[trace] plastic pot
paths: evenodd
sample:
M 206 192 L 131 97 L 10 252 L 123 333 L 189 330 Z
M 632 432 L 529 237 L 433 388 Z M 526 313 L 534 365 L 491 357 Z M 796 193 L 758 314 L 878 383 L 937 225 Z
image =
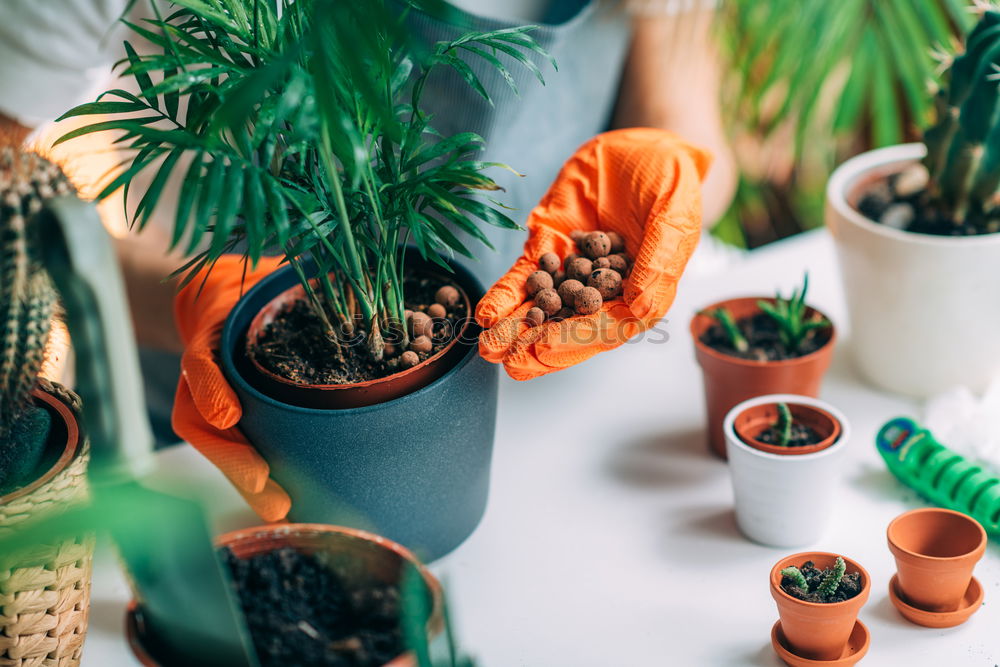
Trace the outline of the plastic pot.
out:
M 758 439 L 761 434 L 769 429 L 779 419 L 778 403 L 755 404 L 745 409 L 735 417 L 733 425 L 735 432 L 742 442 L 759 450 L 781 455 L 800 455 L 812 453 L 826 448 L 836 442 L 841 433 L 840 421 L 829 412 L 821 407 L 797 403 L 787 403 L 794 424 L 799 423 L 810 428 L 818 434 L 820 440 L 814 444 L 801 446 L 784 446 L 769 444 Z
M 852 353 L 862 374 L 875 385 L 905 395 L 925 398 L 962 384 L 977 392 L 985 389 L 1000 368 L 1000 274 L 1000 233 L 960 238 L 918 234 L 887 227 L 867 218 L 854 208 L 868 185 L 921 159 L 926 154 L 923 144 L 905 144 L 864 153 L 842 164 L 833 174 L 827 188 L 826 221 L 835 239 L 850 317 Z
M 288 404 L 317 409 L 338 409 L 362 407 L 386 402 L 406 395 L 426 386 L 443 375 L 460 360 L 469 343 L 477 334 L 468 295 L 460 286 L 453 285 L 458 289 L 465 316 L 452 322 L 452 336 L 446 346 L 429 358 L 412 367 L 382 378 L 348 384 L 298 384 L 271 371 L 247 353 L 250 363 L 246 372 L 254 374 L 254 384 L 266 394 Z M 258 340 L 267 325 L 288 306 L 305 298 L 305 289 L 297 282 L 262 307 L 251 322 L 244 340 L 248 348 Z M 434 272 L 417 256 L 409 256 L 410 267 L 440 279 L 442 284 L 451 284 L 452 280 Z
M 800 600 L 786 593 L 781 587 L 781 570 L 790 566 L 799 567 L 807 561 L 811 561 L 820 569 L 832 567 L 838 554 L 823 552 L 805 552 L 783 558 L 775 564 L 770 573 L 770 591 L 777 605 L 783 634 L 791 650 L 799 657 L 814 660 L 835 660 L 840 658 L 855 628 L 859 611 L 867 601 L 870 593 L 870 578 L 866 570 L 854 560 L 844 557 L 847 573 L 859 572 L 861 576 L 862 590 L 858 595 L 850 599 L 834 603 L 816 603 Z
M 814 543 L 822 537 L 832 516 L 839 477 L 838 473 L 850 436 L 849 425 L 844 415 L 831 405 L 810 397 L 785 394 L 773 394 L 754 398 L 738 404 L 725 417 L 724 424 L 737 523 L 742 532 L 751 540 L 766 545 L 780 547 L 796 547 Z M 773 405 L 779 402 L 816 408 L 826 413 L 839 423 L 840 435 L 825 447 L 808 453 L 794 454 L 783 451 L 776 453 L 747 444 L 736 432 L 735 423 L 739 417 L 759 406 Z
M 788 360 L 763 362 L 743 359 L 722 353 L 703 343 L 700 339 L 715 322 L 714 318 L 698 313 L 691 320 L 690 331 L 694 341 L 696 357 L 703 374 L 708 423 L 708 440 L 711 451 L 721 457 L 726 458 L 726 439 L 723 429 L 723 421 L 728 411 L 741 401 L 767 394 L 794 394 L 814 397 L 818 396 L 822 379 L 831 362 L 836 333 L 834 326 L 816 333 L 828 337 L 821 348 L 807 355 Z M 706 312 L 722 307 L 728 309 L 736 320 L 761 312 L 756 302 L 760 300 L 774 302 L 774 298 L 760 297 L 745 297 L 722 301 L 705 308 Z M 817 313 L 815 309 L 807 308 L 807 317 Z
M 942 508 L 923 508 L 904 513 L 890 523 L 887 530 L 888 543 L 897 565 L 896 581 L 899 595 L 906 603 L 921 610 L 938 613 L 953 612 L 959 609 L 971 582 L 973 569 L 985 552 L 987 537 L 985 530 L 977 521 L 962 513 Z
M 401 397 L 366 407 L 330 410 L 303 407 L 284 403 L 256 385 L 245 354 L 245 335 L 254 317 L 269 302 L 297 282 L 296 274 L 287 266 L 261 280 L 236 305 L 225 323 L 220 348 L 223 371 L 244 406 L 239 428 L 270 465 L 272 477 L 286 489 L 292 498 L 291 520 L 309 523 L 330 523 L 368 529 L 407 546 L 430 561 L 454 549 L 472 533 L 483 515 L 487 500 L 496 414 L 498 367 L 479 358 L 475 335 L 459 342 L 461 354 L 445 373 L 423 388 Z M 454 279 L 476 302 L 483 292 L 479 283 L 462 266 L 454 265 Z
M 357 579 L 350 584 L 362 587 L 366 584 L 395 584 L 400 582 L 405 563 L 417 569 L 423 581 L 425 593 L 431 598 L 431 615 L 427 623 L 428 635 L 433 637 L 443 630 L 443 594 L 439 582 L 416 558 L 412 553 L 400 545 L 373 534 L 358 530 L 341 527 L 315 524 L 284 524 L 250 528 L 229 532 L 216 539 L 216 546 L 230 548 L 237 557 L 243 559 L 285 547 L 291 547 L 303 553 L 313 554 L 322 552 L 332 558 L 350 561 L 352 566 L 349 570 Z M 141 609 L 133 600 L 127 610 L 125 627 L 127 640 L 136 658 L 146 667 L 158 667 L 178 664 L 171 659 L 170 649 L 160 644 L 150 632 L 144 621 Z M 412 653 L 407 652 L 387 663 L 384 667 L 415 667 L 416 662 Z

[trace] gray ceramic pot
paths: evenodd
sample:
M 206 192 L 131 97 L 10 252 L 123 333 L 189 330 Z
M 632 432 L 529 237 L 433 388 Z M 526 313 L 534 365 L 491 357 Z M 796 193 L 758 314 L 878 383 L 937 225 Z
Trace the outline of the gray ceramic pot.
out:
M 467 343 L 465 355 L 446 374 L 418 391 L 383 404 L 343 410 L 317 410 L 282 403 L 257 390 L 244 350 L 245 335 L 252 319 L 267 302 L 296 282 L 296 274 L 286 266 L 258 283 L 235 305 L 224 326 L 221 348 L 223 370 L 241 400 L 244 414 L 238 426 L 270 465 L 272 477 L 287 490 L 293 501 L 290 519 L 299 522 L 336 524 L 372 530 L 410 548 L 425 560 L 434 560 L 458 546 L 473 532 L 484 512 L 487 501 L 497 402 L 498 367 L 482 360 L 474 343 Z M 455 277 L 475 303 L 482 294 L 482 287 L 471 274 L 454 264 Z

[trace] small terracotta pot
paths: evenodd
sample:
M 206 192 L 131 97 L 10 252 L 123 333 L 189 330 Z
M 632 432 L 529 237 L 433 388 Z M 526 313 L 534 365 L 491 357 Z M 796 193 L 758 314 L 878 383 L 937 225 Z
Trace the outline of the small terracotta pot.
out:
M 432 637 L 443 631 L 443 594 L 439 581 L 404 547 L 377 535 L 356 529 L 319 524 L 276 524 L 237 530 L 223 534 L 216 539 L 216 546 L 229 548 L 237 558 L 243 559 L 289 546 L 307 554 L 322 552 L 334 558 L 346 558 L 362 566 L 350 569 L 358 578 L 359 585 L 381 583 L 399 583 L 403 566 L 406 562 L 419 572 L 431 601 L 431 615 L 427 623 L 428 634 Z M 137 659 L 147 667 L 158 667 L 170 665 L 169 661 L 162 658 L 163 649 L 157 647 L 156 638 L 147 635 L 140 608 L 133 600 L 128 607 L 126 619 L 126 634 L 128 642 Z M 410 651 L 390 661 L 383 667 L 416 667 L 416 659 Z
M 923 508 L 907 512 L 895 518 L 889 525 L 887 531 L 888 545 L 896 561 L 898 593 L 904 602 L 927 612 L 950 612 L 958 609 L 969 587 L 974 567 L 984 554 L 988 535 L 977 521 L 962 513 L 942 508 Z
M 835 443 L 841 434 L 841 423 L 831 413 L 817 406 L 792 403 L 787 403 L 794 422 L 800 423 L 812 429 L 820 436 L 821 440 L 813 445 L 801 446 L 781 446 L 764 443 L 757 438 L 777 421 L 779 412 L 777 402 L 749 407 L 736 416 L 733 426 L 737 434 L 744 443 L 759 450 L 780 455 L 799 455 L 808 454 L 823 450 Z
M 714 318 L 698 313 L 691 319 L 690 331 L 694 341 L 697 361 L 702 368 L 708 420 L 708 440 L 711 451 L 722 458 L 726 458 L 723 421 L 727 412 L 738 403 L 760 395 L 784 393 L 818 397 L 822 379 L 831 361 L 836 334 L 834 325 L 816 333 L 827 338 L 819 349 L 807 355 L 788 360 L 762 362 L 743 359 L 722 353 L 704 344 L 700 339 L 715 322 Z M 775 302 L 773 298 L 761 297 L 745 297 L 718 302 L 702 310 L 709 312 L 721 307 L 727 308 L 736 320 L 761 312 L 757 301 Z M 819 312 L 811 307 L 806 309 L 808 318 Z
M 781 559 L 772 569 L 770 575 L 770 590 L 778 608 L 782 630 L 791 650 L 800 657 L 815 660 L 834 660 L 840 658 L 854 629 L 858 614 L 870 595 L 870 579 L 866 570 L 853 560 L 844 557 L 847 573 L 859 572 L 861 576 L 862 590 L 858 595 L 848 600 L 835 603 L 815 603 L 803 601 L 788 595 L 781 587 L 781 570 L 789 566 L 799 567 L 807 561 L 812 561 L 820 569 L 832 567 L 838 554 L 822 552 L 804 552 Z
M 248 370 L 255 372 L 258 388 L 279 401 L 302 407 L 318 409 L 340 409 L 357 408 L 384 403 L 416 391 L 442 376 L 460 360 L 470 344 L 477 342 L 478 332 L 472 332 L 475 326 L 470 299 L 464 289 L 451 278 L 429 273 L 435 278 L 456 288 L 465 307 L 465 315 L 460 319 L 453 320 L 454 329 L 448 343 L 434 355 L 412 367 L 382 378 L 349 384 L 308 384 L 296 383 L 273 372 L 259 363 L 249 351 L 276 316 L 296 302 L 305 299 L 305 290 L 299 283 L 280 293 L 265 305 L 252 320 L 246 335 Z M 426 269 L 419 262 L 411 261 L 413 269 L 425 273 Z

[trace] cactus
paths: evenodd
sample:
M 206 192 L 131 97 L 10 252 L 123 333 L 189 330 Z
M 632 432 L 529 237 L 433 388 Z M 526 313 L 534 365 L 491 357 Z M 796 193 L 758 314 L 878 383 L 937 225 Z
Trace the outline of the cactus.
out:
M 785 403 L 777 403 L 778 418 L 772 427 L 776 435 L 776 444 L 783 447 L 787 447 L 792 438 L 792 425 L 793 421 L 790 409 Z
M 714 318 L 722 328 L 729 340 L 731 346 L 740 353 L 746 353 L 749 349 L 749 344 L 747 340 L 741 332 L 736 324 L 733 316 L 727 308 L 718 308 L 713 311 L 702 311 L 700 314 Z
M 801 290 L 793 290 L 791 297 L 787 299 L 782 297 L 780 292 L 776 293 L 774 303 L 762 300 L 757 303 L 763 312 L 771 317 L 777 323 L 780 338 L 786 349 L 791 353 L 796 353 L 814 330 L 829 327 L 829 321 L 819 315 L 806 320 L 806 305 L 805 301 L 810 280 L 806 272 Z
M 0 317 L 4 323 L 0 343 L 0 488 L 6 487 L 33 471 L 43 452 L 48 433 L 50 418 L 46 410 L 35 407 L 31 396 L 44 360 L 46 344 L 57 299 L 48 275 L 41 264 L 38 250 L 41 240 L 35 237 L 32 222 L 47 198 L 72 192 L 71 185 L 59 168 L 36 155 L 5 148 L 0 151 Z
M 805 593 L 809 593 L 809 586 L 804 576 L 798 568 L 794 566 L 790 566 L 782 569 L 780 572 L 781 575 L 792 580 L 794 586 L 801 589 Z
M 846 563 L 842 557 L 838 556 L 833 567 L 827 571 L 817 589 L 817 593 L 824 599 L 832 597 L 837 591 L 846 571 Z
M 965 51 L 954 58 L 945 75 L 945 83 L 937 92 L 935 102 L 937 122 L 925 132 L 924 141 L 928 151 L 924 162 L 930 176 L 928 187 L 929 206 L 936 210 L 959 229 L 968 228 L 975 233 L 988 233 L 1000 231 L 1000 11 L 987 10 L 967 38 Z

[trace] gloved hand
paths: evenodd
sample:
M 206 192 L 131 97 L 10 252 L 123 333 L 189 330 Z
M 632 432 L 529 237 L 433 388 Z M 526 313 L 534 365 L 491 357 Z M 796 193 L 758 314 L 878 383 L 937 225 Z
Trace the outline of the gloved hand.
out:
M 509 375 L 516 380 L 526 380 L 571 366 L 619 345 L 655 324 L 666 312 L 674 298 L 678 282 L 701 234 L 701 185 L 711 163 L 710 155 L 662 129 L 637 128 L 606 132 L 588 141 L 566 162 L 553 185 L 527 219 L 529 234 L 523 253 L 506 275 L 488 290 L 476 309 L 476 319 L 485 330 L 480 337 L 480 355 L 489 362 L 503 363 Z M 597 314 L 578 315 L 531 328 L 524 317 L 534 302 L 526 295 L 525 279 L 538 268 L 539 257 L 549 251 L 561 257 L 577 252 L 570 231 L 615 231 L 625 239 L 626 254 L 635 262 L 624 284 L 622 297 L 605 302 Z
M 239 431 L 237 425 L 242 415 L 242 409 L 237 396 L 226 380 L 218 362 L 218 348 L 223 324 L 230 311 L 243 292 L 278 267 L 280 258 L 265 258 L 260 261 L 257 269 L 244 271 L 243 257 L 233 255 L 221 257 L 203 284 L 199 275 L 178 293 L 174 301 L 175 321 L 185 346 L 181 364 L 182 371 L 172 412 L 172 426 L 177 434 L 190 443 L 223 472 L 259 516 L 267 522 L 285 519 L 291 505 L 290 497 L 269 475 L 269 465 Z

